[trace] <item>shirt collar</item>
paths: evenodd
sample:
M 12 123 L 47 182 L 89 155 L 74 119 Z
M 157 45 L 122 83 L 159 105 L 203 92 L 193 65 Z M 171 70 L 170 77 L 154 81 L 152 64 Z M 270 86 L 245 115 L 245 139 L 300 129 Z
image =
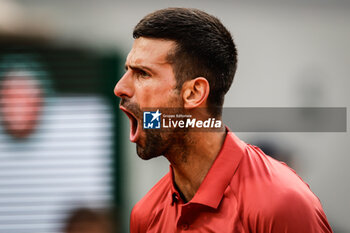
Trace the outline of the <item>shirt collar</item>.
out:
M 195 195 L 189 203 L 195 203 L 205 205 L 213 208 L 217 208 L 223 196 L 225 191 L 237 169 L 241 159 L 244 154 L 246 144 L 242 141 L 232 132 L 228 130 L 222 147 L 214 162 L 201 184 Z M 176 202 L 179 197 L 179 193 L 175 188 L 171 165 L 170 168 L 170 175 L 172 183 L 171 187 L 172 195 L 172 203 Z M 175 201 L 174 198 L 178 198 Z

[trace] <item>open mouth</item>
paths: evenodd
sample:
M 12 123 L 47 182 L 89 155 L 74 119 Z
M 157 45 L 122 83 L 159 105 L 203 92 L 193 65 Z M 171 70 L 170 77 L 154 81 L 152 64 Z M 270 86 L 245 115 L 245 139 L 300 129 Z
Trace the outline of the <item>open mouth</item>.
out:
M 136 142 L 138 140 L 139 136 L 140 133 L 138 120 L 135 116 L 135 115 L 131 113 L 131 112 L 124 108 L 125 107 L 120 106 L 120 109 L 128 116 L 130 123 L 130 134 L 129 138 L 131 142 Z

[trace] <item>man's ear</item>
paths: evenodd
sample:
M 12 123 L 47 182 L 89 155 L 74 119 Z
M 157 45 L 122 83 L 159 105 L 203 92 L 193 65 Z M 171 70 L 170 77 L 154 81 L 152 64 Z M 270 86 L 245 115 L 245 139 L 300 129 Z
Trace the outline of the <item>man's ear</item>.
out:
M 183 84 L 182 89 L 182 97 L 184 102 L 184 106 L 186 109 L 190 109 L 198 107 L 203 107 L 206 105 L 208 96 L 209 96 L 210 88 L 208 81 L 203 77 L 197 77 L 197 78 L 187 81 Z

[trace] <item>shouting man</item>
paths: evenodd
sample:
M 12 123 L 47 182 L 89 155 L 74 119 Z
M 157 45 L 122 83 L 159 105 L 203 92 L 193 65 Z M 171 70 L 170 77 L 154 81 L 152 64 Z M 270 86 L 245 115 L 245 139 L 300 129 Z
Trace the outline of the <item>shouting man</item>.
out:
M 259 148 L 245 143 L 226 127 L 199 130 L 195 127 L 201 127 L 207 119 L 221 119 L 224 97 L 231 85 L 235 74 L 237 62 L 237 51 L 230 33 L 217 18 L 197 9 L 175 8 L 168 8 L 149 14 L 138 23 L 133 31 L 134 43 L 125 63 L 126 72 L 115 87 L 115 94 L 121 98 L 120 107 L 130 119 L 130 140 L 137 144 L 137 154 L 145 160 L 163 155 L 170 161 L 170 170 L 146 195 L 133 209 L 131 214 L 130 229 L 132 233 L 159 232 L 169 233 L 187 231 L 193 232 L 244 233 L 327 233 L 332 232 L 319 200 L 302 180 L 292 169 L 264 154 Z M 203 121 L 199 124 L 192 121 L 182 124 L 172 124 L 173 129 L 157 127 L 147 130 L 148 125 L 144 125 L 146 109 L 155 109 L 150 122 L 160 118 L 160 114 L 169 111 L 168 116 L 175 116 L 175 109 L 183 113 L 191 112 L 192 117 Z

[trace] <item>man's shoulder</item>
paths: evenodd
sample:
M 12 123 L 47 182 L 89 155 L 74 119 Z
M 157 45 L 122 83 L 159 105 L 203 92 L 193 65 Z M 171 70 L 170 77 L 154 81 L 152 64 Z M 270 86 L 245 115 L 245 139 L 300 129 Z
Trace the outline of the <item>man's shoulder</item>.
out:
M 299 177 L 295 171 L 282 162 L 276 160 L 268 156 L 256 146 L 247 144 L 245 155 L 241 162 L 236 178 L 231 184 L 232 188 L 236 194 L 241 204 L 242 212 L 246 214 L 242 218 L 245 224 L 263 229 L 272 225 L 277 229 L 282 229 L 287 226 L 290 232 L 302 232 L 306 229 L 319 229 L 319 223 L 322 222 L 327 226 L 325 230 L 320 232 L 329 232 L 330 228 L 327 221 L 320 202 L 316 195 L 313 194 L 308 185 Z M 296 226 L 293 221 L 300 222 Z M 303 212 L 303 217 L 299 216 Z M 290 231 L 294 229 L 297 231 Z
M 290 197 L 289 193 L 301 194 L 300 197 L 305 197 L 309 196 L 316 197 L 311 191 L 308 184 L 302 180 L 302 178 L 291 168 L 283 162 L 274 159 L 267 155 L 259 148 L 255 146 L 247 144 L 245 157 L 242 161 L 239 168 L 240 184 L 244 183 L 248 187 L 256 191 L 260 191 L 265 194 L 272 194 L 270 195 L 263 195 L 265 199 L 270 197 L 274 200 L 277 194 L 286 194 L 286 197 Z
M 171 194 L 171 177 L 169 173 L 167 173 L 164 177 L 157 182 L 139 202 L 134 206 L 131 214 L 131 218 L 135 219 L 136 217 L 137 221 L 141 221 L 150 217 L 154 211 L 156 211 L 163 207 L 165 204 L 171 200 L 169 197 Z

